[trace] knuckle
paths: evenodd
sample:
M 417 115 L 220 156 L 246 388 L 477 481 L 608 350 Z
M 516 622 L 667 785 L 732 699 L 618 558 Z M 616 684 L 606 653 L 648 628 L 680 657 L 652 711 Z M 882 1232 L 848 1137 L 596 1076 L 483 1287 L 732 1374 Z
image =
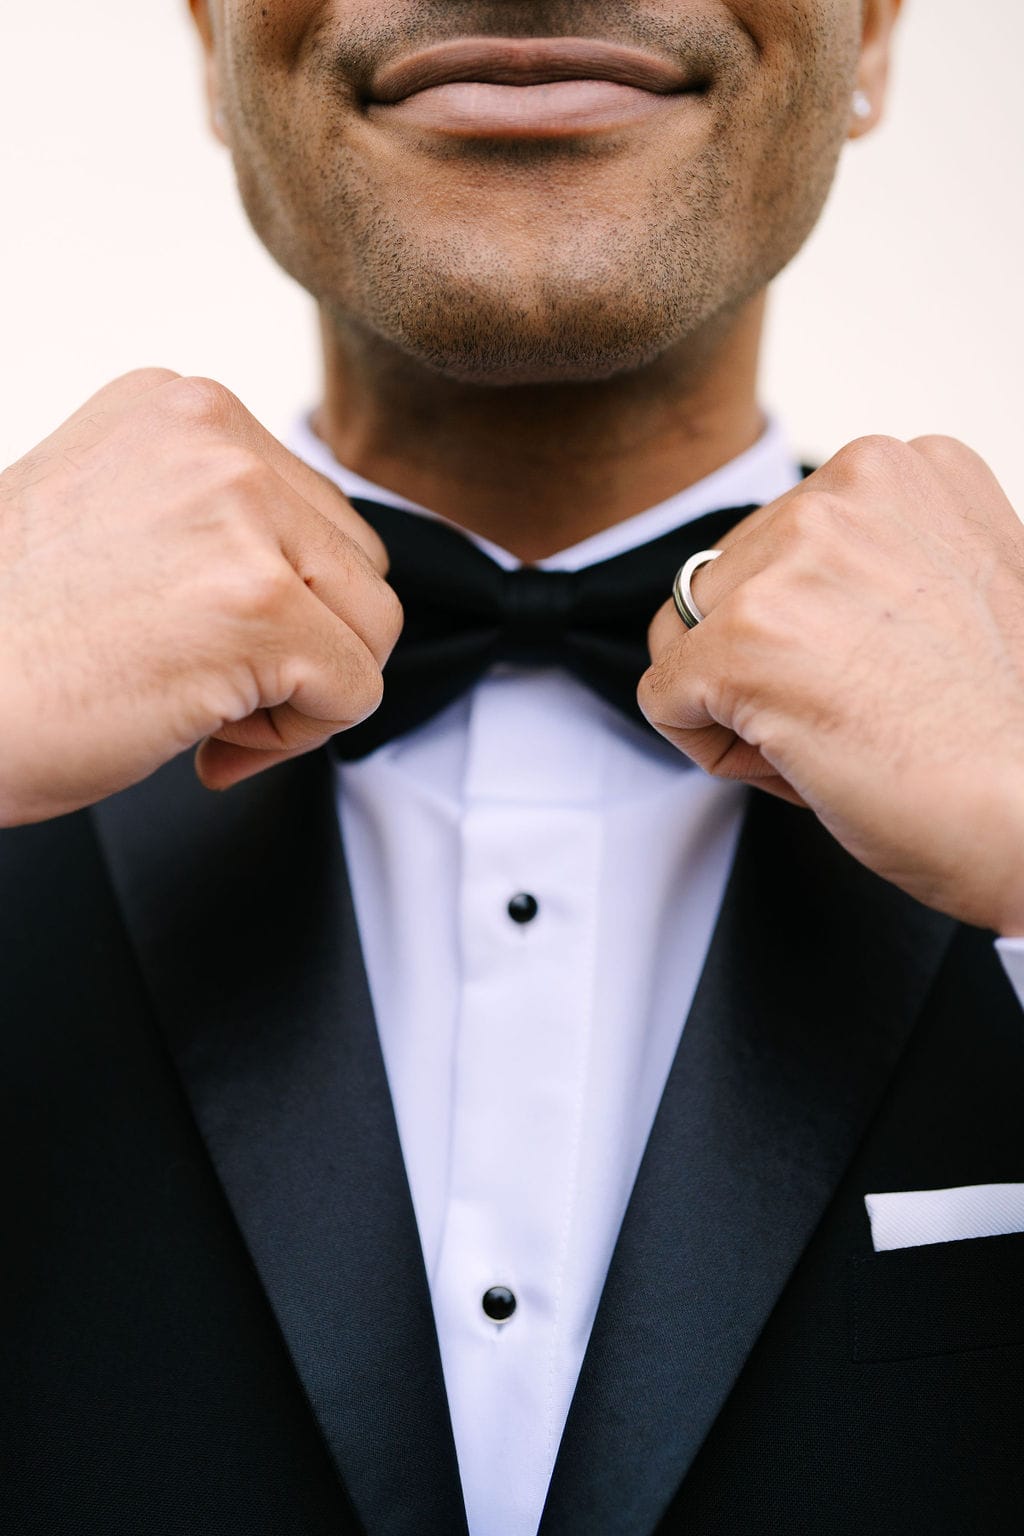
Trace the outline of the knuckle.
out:
M 216 585 L 216 596 L 221 609 L 236 620 L 257 625 L 275 621 L 292 596 L 294 585 L 294 574 L 282 558 L 251 560 L 244 563 L 233 561 L 222 570 Z
M 909 447 L 935 455 L 943 454 L 959 459 L 966 455 L 973 455 L 973 450 L 969 449 L 963 442 L 951 436 L 943 434 L 927 434 L 915 438 L 910 442 Z
M 164 405 L 179 424 L 192 428 L 224 427 L 233 420 L 239 409 L 239 402 L 232 392 L 215 380 L 199 376 L 175 376 L 161 392 Z
M 771 682 L 776 669 L 787 664 L 790 657 L 806 653 L 813 622 L 818 611 L 814 585 L 822 562 L 816 558 L 803 562 L 792 560 L 762 573 L 737 591 L 729 601 L 734 605 L 730 613 L 723 672 L 741 682 L 745 691 L 759 693 Z
M 717 660 L 714 675 L 721 687 L 735 690 L 736 695 L 756 696 L 762 690 L 765 679 L 787 647 L 790 623 L 788 602 L 773 594 L 772 583 L 756 583 L 752 580 L 729 596 L 722 605 L 716 646 Z
M 196 672 L 194 695 L 196 715 L 194 724 L 185 732 L 195 738 L 210 731 L 210 722 L 220 722 L 219 734 L 230 728 L 229 722 L 242 722 L 254 715 L 260 704 L 260 685 L 253 669 L 247 665 L 226 667 L 219 657 L 215 662 L 208 662 Z
M 128 385 L 136 388 L 141 392 L 178 381 L 181 376 L 173 370 L 154 366 L 147 366 L 131 370 L 112 382 L 114 387 Z
M 194 543 L 202 542 L 214 564 L 234 564 L 243 569 L 279 550 L 268 514 L 265 466 L 259 456 L 233 444 L 215 444 L 190 452 L 187 461 L 189 474 L 183 492 L 165 511 L 183 523 Z
M 650 706 L 654 704 L 655 692 L 652 674 L 656 671 L 654 666 L 650 666 L 642 675 L 637 686 L 637 700 L 643 713 L 647 715 L 650 711 Z
M 855 439 L 841 450 L 837 457 L 855 465 L 906 458 L 907 446 L 905 442 L 893 436 L 885 434 L 868 434 Z
M 383 579 L 380 584 L 380 605 L 381 609 L 380 620 L 383 636 L 389 646 L 394 646 L 400 636 L 404 623 L 404 610 L 401 602 L 394 590 Z
M 662 667 L 652 666 L 643 675 L 638 686 L 637 699 L 641 711 L 648 720 L 659 721 L 664 710 L 665 686 Z
M 727 622 L 730 642 L 733 648 L 749 645 L 756 646 L 763 638 L 771 605 L 765 601 L 761 586 L 752 579 L 741 584 L 720 605 L 721 618 Z
M 835 499 L 824 492 L 814 491 L 793 498 L 780 514 L 780 522 L 789 539 L 800 544 L 812 541 L 818 537 L 824 525 L 832 520 Z
M 834 470 L 840 477 L 857 482 L 903 471 L 913 460 L 912 450 L 900 439 L 880 434 L 873 434 L 856 439 L 841 449 L 832 460 Z
M 350 552 L 382 579 L 387 575 L 390 562 L 384 542 L 370 524 L 346 504 L 343 517 L 331 522 L 336 537 L 344 541 Z M 335 489 L 331 486 L 332 495 Z
M 981 456 L 961 441 L 947 435 L 936 434 L 922 436 L 912 440 L 909 446 L 935 469 L 951 474 L 960 474 L 973 467 L 982 466 L 987 467 Z
M 759 749 L 767 743 L 770 737 L 769 720 L 769 712 L 763 700 L 744 697 L 736 699 L 733 704 L 732 725 L 738 736 L 751 747 Z
M 349 601 L 335 611 L 352 626 L 370 652 L 375 663 L 380 664 L 390 655 L 401 633 L 404 622 L 404 610 L 396 593 L 371 566 L 362 551 L 349 540 L 340 538 L 337 551 L 344 564 L 345 588 Z
M 233 504 L 247 505 L 261 496 L 268 480 L 268 465 L 257 453 L 237 444 L 229 443 L 218 446 L 210 461 L 210 471 L 220 492 L 228 494 Z
M 861 520 L 855 505 L 850 499 L 824 488 L 816 488 L 792 499 L 781 515 L 781 524 L 793 544 L 798 547 L 813 545 L 824 539 L 832 546 L 838 534 L 852 526 L 857 526 Z
M 652 661 L 657 664 L 665 654 L 681 643 L 687 632 L 673 600 L 669 599 L 655 615 L 648 627 L 646 634 L 647 649 Z
M 649 719 L 660 724 L 669 723 L 688 690 L 688 676 L 684 668 L 685 640 L 673 646 L 646 670 L 640 680 L 637 691 L 637 700 L 642 713 Z
M 380 668 L 373 664 L 368 657 L 363 656 L 356 659 L 351 659 L 346 670 L 346 682 L 344 719 L 346 724 L 356 724 L 371 715 L 379 706 L 383 698 L 384 682 Z
M 367 714 L 374 712 L 380 705 L 383 699 L 384 687 L 383 675 L 376 667 L 368 678 L 365 691 L 366 697 L 366 708 Z
M 385 544 L 375 530 L 368 525 L 361 533 L 362 542 L 361 546 L 368 560 L 382 579 L 386 578 L 390 569 L 390 556 Z

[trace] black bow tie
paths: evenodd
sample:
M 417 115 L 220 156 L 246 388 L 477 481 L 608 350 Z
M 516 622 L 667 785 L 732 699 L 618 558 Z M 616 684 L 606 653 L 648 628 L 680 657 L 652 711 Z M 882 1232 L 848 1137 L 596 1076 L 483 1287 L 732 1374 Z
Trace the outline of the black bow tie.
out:
M 367 721 L 333 738 L 332 749 L 342 760 L 358 760 L 385 743 L 426 722 L 461 695 L 494 663 L 564 668 L 639 725 L 645 723 L 636 702 L 637 685 L 648 664 L 647 629 L 656 612 L 669 596 L 676 572 L 694 552 L 714 545 L 755 507 L 714 511 L 644 545 L 575 572 L 552 572 L 528 566 L 506 572 L 462 533 L 434 519 L 357 498 L 352 504 L 380 534 L 392 560 L 388 579 L 404 605 L 406 625 L 386 668 L 383 704 Z

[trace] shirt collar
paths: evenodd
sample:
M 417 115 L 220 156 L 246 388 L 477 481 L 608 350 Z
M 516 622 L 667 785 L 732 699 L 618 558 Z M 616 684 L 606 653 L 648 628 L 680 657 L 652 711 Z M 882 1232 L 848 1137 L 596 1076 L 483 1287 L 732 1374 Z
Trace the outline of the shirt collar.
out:
M 700 481 L 664 501 L 538 562 L 543 569 L 575 571 L 642 545 L 715 509 L 733 506 L 762 505 L 778 498 L 801 481 L 802 473 L 787 446 L 779 425 L 771 421 L 758 441 L 751 448 Z M 432 511 L 366 479 L 339 463 L 324 442 L 314 433 L 308 414 L 296 421 L 286 441 L 292 452 L 338 486 L 348 499 L 362 498 L 448 522 Z M 474 542 L 503 568 L 512 569 L 521 563 L 515 556 L 487 539 L 469 533 Z

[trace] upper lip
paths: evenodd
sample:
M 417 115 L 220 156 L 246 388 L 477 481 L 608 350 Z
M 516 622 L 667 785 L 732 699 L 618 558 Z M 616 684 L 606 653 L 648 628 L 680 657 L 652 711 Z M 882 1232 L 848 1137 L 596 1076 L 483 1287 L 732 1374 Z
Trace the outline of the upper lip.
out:
M 698 83 L 677 64 L 642 49 L 583 38 L 517 39 L 463 38 L 429 47 L 387 63 L 374 73 L 367 95 L 375 103 L 394 103 L 423 90 L 459 81 L 525 86 L 574 79 L 601 79 L 665 95 L 693 88 Z

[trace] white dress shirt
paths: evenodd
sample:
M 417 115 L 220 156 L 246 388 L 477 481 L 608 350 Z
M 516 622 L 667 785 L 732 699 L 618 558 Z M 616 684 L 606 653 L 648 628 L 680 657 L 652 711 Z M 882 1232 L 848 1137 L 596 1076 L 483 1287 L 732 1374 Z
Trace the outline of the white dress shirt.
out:
M 500 667 L 433 721 L 360 761 L 338 767 L 339 808 L 360 935 L 429 1280 L 471 1536 L 534 1536 L 622 1216 L 706 954 L 731 864 L 747 790 L 706 777 L 650 732 L 635 726 L 565 673 Z M 660 505 L 539 563 L 547 569 L 574 570 L 638 545 L 715 508 L 771 501 L 796 483 L 800 474 L 775 426 L 750 450 L 717 473 Z M 291 448 L 345 491 L 422 513 L 426 511 L 342 468 L 304 421 L 292 436 Z M 500 1324 L 486 1316 L 481 1299 L 497 1285 L 513 1292 L 516 1311 Z M 518 894 L 535 898 L 536 917 L 516 923 L 508 904 Z M 505 568 L 519 563 L 505 551 L 477 540 Z

